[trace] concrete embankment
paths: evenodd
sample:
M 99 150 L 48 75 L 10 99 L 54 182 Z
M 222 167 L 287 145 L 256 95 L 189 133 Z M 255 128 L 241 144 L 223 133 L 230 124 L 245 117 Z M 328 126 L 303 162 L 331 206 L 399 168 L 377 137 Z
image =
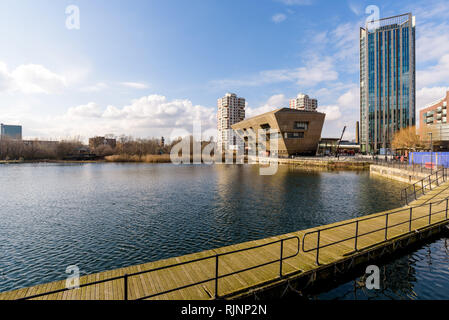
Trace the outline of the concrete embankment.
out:
M 296 167 L 307 168 L 339 169 L 348 170 L 369 170 L 370 165 L 370 161 L 360 161 L 344 158 L 345 159 L 329 158 L 320 158 L 296 158 L 292 159 L 286 158 L 278 158 L 277 160 L 279 164 L 287 165 L 291 165 Z M 249 161 L 259 162 L 264 163 L 264 162 L 273 161 L 273 159 L 269 158 L 250 158 Z
M 412 202 L 408 206 L 278 236 L 242 243 L 183 256 L 87 275 L 80 277 L 80 287 L 75 289 L 67 288 L 66 280 L 0 293 L 0 300 L 11 300 L 27 298 L 50 300 L 100 300 L 145 299 L 196 300 L 254 298 L 281 298 L 287 291 L 300 292 L 320 283 L 331 283 L 340 277 L 351 274 L 355 268 L 363 268 L 370 264 L 376 264 L 384 258 L 391 258 L 412 245 L 417 244 L 444 231 L 449 221 L 449 185 L 444 176 L 440 182 L 434 181 L 430 185 L 426 186 L 422 196 Z
M 386 178 L 391 179 L 402 182 L 409 183 L 414 183 L 428 176 L 429 173 L 417 171 L 409 170 L 398 168 L 389 167 L 380 165 L 376 165 L 372 164 L 370 167 L 370 175 L 376 176 L 380 176 Z

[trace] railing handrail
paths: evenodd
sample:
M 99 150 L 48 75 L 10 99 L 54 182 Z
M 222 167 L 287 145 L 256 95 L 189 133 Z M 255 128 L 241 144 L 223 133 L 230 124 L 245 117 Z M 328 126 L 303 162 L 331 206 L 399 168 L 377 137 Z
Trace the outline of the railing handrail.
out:
M 432 171 L 436 169 L 425 167 L 425 164 L 419 163 L 413 163 L 405 162 L 407 161 L 402 162 L 398 160 L 387 160 L 376 158 L 377 159 L 373 159 L 367 160 L 367 161 L 377 165 L 380 165 L 388 167 L 395 168 L 407 169 L 408 171 L 419 172 L 428 172 L 432 173 Z M 438 164 L 439 163 L 434 163 L 433 162 L 432 167 L 440 168 L 444 168 L 444 165 Z
M 282 271 L 283 261 L 293 258 L 299 254 L 301 246 L 301 239 L 297 236 L 291 236 L 262 244 L 240 249 L 215 254 L 195 259 L 141 271 L 110 278 L 82 284 L 77 287 L 80 288 L 117 280 L 124 279 L 124 299 L 128 301 L 128 278 L 135 276 L 198 262 L 211 259 L 215 259 L 215 277 L 199 281 L 179 287 L 174 288 L 147 296 L 137 298 L 138 300 L 145 299 L 161 295 L 180 290 L 212 281 L 215 281 L 215 286 L 214 299 L 219 298 L 218 291 L 218 280 L 227 277 L 271 264 L 280 262 L 279 276 L 281 279 L 283 275 Z M 427 203 L 411 207 L 402 208 L 395 211 L 390 211 L 385 213 L 375 214 L 367 217 L 357 218 L 356 220 L 342 223 L 328 227 L 310 231 L 304 234 L 302 238 L 302 251 L 305 253 L 313 251 L 317 251 L 316 262 L 319 266 L 319 249 L 335 245 L 350 240 L 355 239 L 355 250 L 357 250 L 357 238 L 373 233 L 385 230 L 385 241 L 387 241 L 388 229 L 394 227 L 410 222 L 410 233 L 411 231 L 411 222 L 417 220 L 429 217 L 429 226 L 431 223 L 431 217 L 436 214 L 446 211 L 446 221 L 448 218 L 448 213 L 449 199 L 447 198 L 434 203 Z M 273 260 L 255 265 L 251 267 L 228 273 L 219 275 L 219 258 L 225 256 L 268 246 L 281 243 L 280 250 L 280 255 L 279 259 Z M 320 234 L 325 231 L 353 224 L 356 224 L 356 235 L 350 237 L 320 246 Z M 377 229 L 361 234 L 358 233 L 358 227 L 360 223 L 369 220 L 378 218 L 386 216 L 386 224 L 384 228 Z M 446 168 L 442 168 L 401 191 L 401 197 L 404 190 L 407 198 L 407 189 L 421 183 L 424 188 L 436 181 L 438 184 L 438 172 L 443 171 L 443 178 L 446 182 L 447 175 Z M 395 214 L 406 210 L 410 210 L 410 219 L 390 226 L 388 224 L 388 217 Z M 21 298 L 18 300 L 26 300 L 73 290 L 77 288 L 63 288 Z M 295 253 L 288 256 L 283 256 L 285 242 L 293 239 L 297 239 L 297 249 Z M 305 249 L 305 244 L 307 236 L 318 233 L 317 246 L 313 248 Z M 412 215 L 413 209 L 419 208 L 425 206 L 430 206 L 429 214 L 412 219 Z M 432 204 L 437 205 L 441 203 L 446 200 L 446 209 L 432 213 Z M 424 180 L 429 180 L 429 184 L 424 186 Z M 432 181 L 432 175 L 436 175 L 436 179 Z M 416 188 L 414 188 L 414 194 L 416 198 Z
M 300 239 L 297 235 L 276 240 L 266 243 L 245 248 L 215 254 L 195 259 L 150 269 L 101 280 L 87 283 L 81 284 L 76 288 L 65 288 L 28 296 L 18 299 L 19 300 L 26 300 L 38 298 L 44 296 L 55 294 L 80 288 L 117 280 L 124 279 L 124 299 L 128 301 L 128 278 L 165 269 L 167 269 L 211 259 L 215 259 L 216 264 L 215 277 L 210 278 L 186 285 L 150 295 L 138 298 L 136 300 L 142 300 L 180 290 L 212 281 L 215 281 L 215 299 L 219 298 L 218 291 L 218 280 L 227 277 L 275 263 L 280 262 L 279 277 L 283 278 L 283 261 L 290 259 L 298 255 L 300 251 Z M 251 267 L 220 275 L 218 274 L 219 258 L 225 256 L 264 247 L 275 244 L 281 243 L 280 258 L 252 266 Z M 297 239 L 297 249 L 295 253 L 287 256 L 283 256 L 284 248 L 284 242 L 294 239 Z
M 324 228 L 320 228 L 305 233 L 302 238 L 302 252 L 307 253 L 313 251 L 317 251 L 316 260 L 316 264 L 320 266 L 319 259 L 319 250 L 328 247 L 347 241 L 355 239 L 355 251 L 358 251 L 357 244 L 360 237 L 377 232 L 385 230 L 385 241 L 388 241 L 388 229 L 390 229 L 407 223 L 410 225 L 409 229 L 409 233 L 412 233 L 411 226 L 413 221 L 425 218 L 429 218 L 429 223 L 426 227 L 433 224 L 431 222 L 431 217 L 439 213 L 446 212 L 445 220 L 448 220 L 449 197 L 438 201 L 427 203 L 416 206 L 402 208 L 398 210 L 373 215 L 368 217 L 358 218 L 355 220 Z M 350 237 L 328 243 L 324 245 L 320 245 L 320 237 L 322 232 L 354 224 L 355 224 L 355 235 Z M 369 220 L 383 217 L 386 216 L 386 223 L 384 227 L 373 230 L 360 234 L 358 232 L 359 223 Z M 388 224 L 388 217 L 394 214 L 405 211 L 410 211 L 410 216 L 408 220 L 391 225 Z M 413 209 L 429 206 L 429 214 L 423 215 L 412 219 Z M 306 249 L 305 243 L 308 236 L 313 234 L 317 234 L 317 245 L 314 247 Z M 432 213 L 432 206 L 439 205 L 444 202 L 446 202 L 446 208 Z
M 425 195 L 424 191 L 428 186 L 432 187 L 432 183 L 436 182 L 438 186 L 439 184 L 439 178 L 442 178 L 444 182 L 445 181 L 447 180 L 447 168 L 442 168 L 437 170 L 432 173 L 428 176 L 419 180 L 412 184 L 401 190 L 401 200 L 405 199 L 407 206 L 408 204 L 408 197 L 409 195 L 408 190 L 413 188 L 413 192 L 410 194 L 413 195 L 415 200 L 417 200 L 418 196 L 418 192 L 420 192 L 422 196 L 424 193 Z M 436 180 L 432 180 L 432 176 L 436 175 Z M 422 188 L 417 190 L 416 188 L 417 186 Z M 442 176 L 438 176 L 439 173 L 442 173 Z M 423 185 L 425 181 L 427 184 Z M 426 182 L 429 181 L 429 183 Z M 404 194 L 405 196 L 402 195 Z

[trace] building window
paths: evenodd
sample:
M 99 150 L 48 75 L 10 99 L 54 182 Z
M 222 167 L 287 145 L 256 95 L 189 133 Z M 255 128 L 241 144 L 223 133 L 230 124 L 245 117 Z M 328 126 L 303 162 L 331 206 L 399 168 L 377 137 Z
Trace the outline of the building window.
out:
M 285 133 L 284 136 L 285 138 L 292 139 L 304 138 L 304 132 L 288 132 L 290 133 Z
M 294 127 L 294 129 L 299 130 L 307 130 L 308 128 L 308 122 L 295 122 Z

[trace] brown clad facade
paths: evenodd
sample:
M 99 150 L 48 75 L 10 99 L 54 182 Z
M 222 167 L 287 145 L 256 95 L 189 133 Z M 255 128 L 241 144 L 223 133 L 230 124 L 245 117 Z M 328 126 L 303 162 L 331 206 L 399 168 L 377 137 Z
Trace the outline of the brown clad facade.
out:
M 257 148 L 259 142 L 257 137 L 258 130 L 266 130 L 273 129 L 280 133 L 278 141 L 278 152 L 275 150 L 270 150 L 270 140 L 273 137 L 267 138 L 264 142 L 267 146 L 267 150 L 271 153 L 275 152 L 280 156 L 303 155 L 315 155 L 321 135 L 325 114 L 313 111 L 306 111 L 287 108 L 282 108 L 253 117 L 232 125 L 232 127 L 244 141 L 245 151 L 251 148 Z

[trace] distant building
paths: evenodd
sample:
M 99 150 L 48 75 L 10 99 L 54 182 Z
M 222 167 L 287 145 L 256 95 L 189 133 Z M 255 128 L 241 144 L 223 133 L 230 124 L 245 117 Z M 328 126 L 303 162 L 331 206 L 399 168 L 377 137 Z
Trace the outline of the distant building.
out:
M 97 136 L 98 137 L 89 138 L 89 147 L 92 151 L 100 146 L 110 146 L 113 150 L 116 146 L 116 139 Z
M 223 152 L 229 149 L 235 149 L 242 145 L 240 140 L 239 142 L 239 138 L 232 130 L 232 125 L 245 119 L 245 99 L 240 97 L 233 93 L 228 93 L 222 98 L 218 99 L 217 104 L 218 109 L 217 116 L 217 128 L 218 132 L 217 147 L 217 151 Z
M 10 125 L 0 124 L 0 138 L 3 139 L 7 139 L 22 140 L 22 126 L 18 125 Z
M 57 147 L 59 143 L 59 141 L 52 141 L 34 140 L 23 140 L 23 144 L 27 146 L 38 147 L 46 147 L 51 148 L 53 149 Z
M 289 106 L 293 109 L 309 111 L 316 111 L 318 104 L 317 99 L 310 99 L 308 95 L 300 93 L 301 94 L 298 94 L 296 98 L 290 100 Z
M 420 121 L 419 128 L 420 134 L 423 135 L 424 133 L 424 129 L 429 126 L 439 124 L 447 124 L 447 108 L 449 101 L 449 91 L 447 91 L 446 96 L 425 106 L 420 112 L 420 118 L 419 116 Z
M 267 138 L 267 151 L 271 154 L 285 157 L 293 155 L 315 155 L 317 150 L 325 117 L 325 114 L 313 111 L 306 111 L 287 108 L 282 108 L 250 118 L 235 124 L 232 127 L 243 140 L 245 153 L 254 148 L 258 149 L 258 130 L 263 129 L 275 129 L 279 134 L 274 139 L 278 139 L 278 150 L 271 150 L 269 146 L 272 137 Z M 254 135 L 250 134 L 254 131 Z
M 391 149 L 391 142 L 394 135 L 400 129 L 415 125 L 415 17 L 410 13 L 382 19 L 367 23 L 365 27 L 360 29 L 360 140 L 362 148 L 362 152 L 377 153 L 382 149 Z
M 322 138 L 319 143 L 318 154 L 326 156 L 335 155 L 338 147 L 338 153 L 341 155 L 354 155 L 360 152 L 361 146 L 357 142 L 353 142 L 345 140 L 341 140 L 341 142 L 339 138 Z

